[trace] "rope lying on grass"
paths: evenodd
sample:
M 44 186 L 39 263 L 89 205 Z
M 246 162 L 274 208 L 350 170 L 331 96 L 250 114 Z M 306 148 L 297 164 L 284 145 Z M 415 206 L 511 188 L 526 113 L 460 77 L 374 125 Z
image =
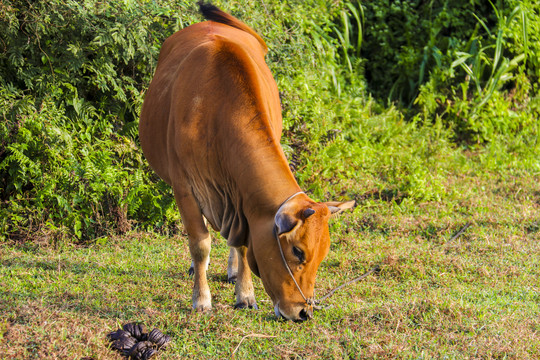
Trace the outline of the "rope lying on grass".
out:
M 319 304 L 326 300 L 331 296 L 338 290 L 353 283 L 361 280 L 374 273 L 379 273 L 381 270 L 379 265 L 375 265 L 369 270 L 365 273 L 333 289 L 320 299 L 315 301 L 314 310 L 320 310 L 323 308 Z M 450 242 L 456 239 L 460 236 L 471 226 L 472 222 L 468 222 L 448 241 Z
M 365 273 L 333 289 L 320 299 L 315 301 L 315 305 L 313 305 L 315 310 L 320 310 L 324 308 L 318 304 L 326 300 L 336 292 L 344 287 L 361 280 L 374 273 L 379 273 L 381 270 L 379 265 L 375 265 L 369 270 Z M 236 353 L 245 339 L 252 337 L 259 338 L 276 338 L 277 336 L 266 335 L 262 334 L 249 334 L 242 337 L 242 338 L 236 347 L 233 351 L 231 357 L 234 358 Z
M 464 230 L 468 230 L 467 229 L 471 224 L 471 222 L 467 222 L 464 227 L 459 230 L 448 242 L 450 242 L 456 239 L 466 231 Z
M 315 301 L 314 309 L 319 310 L 323 309 L 323 307 L 319 305 L 331 296 L 337 291 L 353 283 L 364 279 L 368 276 L 374 273 L 379 273 L 381 270 L 379 265 L 375 265 L 369 270 L 365 273 L 335 288 L 330 291 L 324 296 L 318 300 Z
M 276 338 L 277 336 L 268 335 L 260 334 L 250 334 L 243 336 L 239 343 L 233 351 L 231 357 L 234 358 L 235 354 L 238 350 L 240 346 L 245 339 L 250 337 L 261 338 Z

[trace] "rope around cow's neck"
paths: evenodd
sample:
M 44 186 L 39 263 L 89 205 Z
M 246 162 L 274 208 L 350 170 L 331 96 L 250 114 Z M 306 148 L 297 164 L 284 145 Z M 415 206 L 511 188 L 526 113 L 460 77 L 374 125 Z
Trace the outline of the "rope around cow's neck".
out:
M 315 306 L 315 302 L 314 302 L 313 298 L 307 298 L 304 294 L 296 280 L 287 262 L 283 252 L 282 247 L 279 240 L 279 236 L 277 234 L 277 227 L 274 227 L 274 234 L 276 238 L 280 252 L 283 262 L 289 274 L 301 295 L 305 301 L 307 305 L 310 305 Z
M 320 299 L 315 301 L 314 298 L 307 298 L 304 294 L 296 280 L 292 272 L 284 255 L 277 231 L 277 226 L 274 226 L 274 235 L 278 244 L 278 245 L 283 262 L 289 274 L 301 295 L 307 305 L 313 306 L 314 310 L 320 310 L 322 307 L 318 305 L 334 294 L 338 290 L 344 287 L 353 283 L 361 280 L 373 273 L 376 273 L 380 271 L 380 267 L 377 265 L 373 266 L 372 268 L 362 275 L 347 282 L 333 289 Z M 291 199 L 296 196 L 304 192 L 297 192 L 288 198 L 282 203 L 278 209 L 278 213 L 282 206 Z
M 284 264 L 289 274 L 297 288 L 307 305 L 315 306 L 315 302 L 314 302 L 313 298 L 307 298 L 304 294 L 296 280 L 292 272 L 284 255 L 277 231 L 277 225 L 274 225 L 274 235 L 277 241 L 281 256 Z M 289 197 L 280 205 L 276 214 L 277 215 L 282 207 L 291 199 L 296 196 L 305 193 L 301 191 L 294 194 Z

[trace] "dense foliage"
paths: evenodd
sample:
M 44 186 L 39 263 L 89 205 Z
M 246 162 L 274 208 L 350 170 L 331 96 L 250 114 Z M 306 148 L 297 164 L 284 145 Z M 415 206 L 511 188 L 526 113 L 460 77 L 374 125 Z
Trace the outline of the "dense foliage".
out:
M 343 196 L 361 199 L 366 196 L 412 201 L 437 200 L 450 191 L 444 184 L 444 174 L 455 170 L 445 159 L 454 158 L 453 164 L 466 163 L 472 152 L 485 171 L 523 171 L 539 173 L 538 148 L 540 101 L 538 95 L 540 31 L 540 6 L 534 1 L 385 1 L 252 1 L 215 2 L 256 29 L 266 39 L 270 49 L 267 59 L 282 93 L 285 129 L 284 145 L 299 182 L 317 198 Z M 163 40 L 177 30 L 200 20 L 194 1 L 84 1 L 58 0 L 42 1 L 10 0 L 0 3 L 0 239 L 45 236 L 56 240 L 73 235 L 84 241 L 137 226 L 162 231 L 175 230 L 178 217 L 169 188 L 154 176 L 142 157 L 137 138 L 138 114 Z M 469 162 L 458 171 L 472 167 Z
M 364 34 L 360 50 L 355 43 L 349 49 L 349 53 L 358 52 L 362 60 L 362 71 L 372 95 L 384 101 L 394 102 L 411 110 L 404 112 L 407 117 L 413 117 L 423 110 L 425 119 L 441 118 L 445 125 L 453 128 L 455 141 L 490 141 L 496 133 L 514 133 L 533 123 L 536 115 L 518 114 L 512 121 L 503 120 L 509 110 L 533 105 L 537 115 L 537 95 L 540 70 L 537 56 L 538 44 L 538 32 L 534 29 L 539 18 L 539 6 L 532 1 L 500 1 L 494 2 L 474 0 L 446 1 L 373 1 L 362 3 L 363 24 L 366 29 L 357 26 L 355 21 L 351 22 L 351 28 Z M 501 94 L 507 99 L 490 99 Z M 501 108 L 501 103 L 506 101 L 509 106 Z
M 3 5 L 2 37 L 3 55 L 0 59 L 2 75 L 1 103 L 0 196 L 2 203 L 0 232 L 15 237 L 25 236 L 28 231 L 45 230 L 44 235 L 60 236 L 66 227 L 80 239 L 100 237 L 112 230 L 125 231 L 130 228 L 130 218 L 159 229 L 168 226 L 167 219 L 174 219 L 173 202 L 164 185 L 153 178 L 137 146 L 137 121 L 145 87 L 150 81 L 162 41 L 167 34 L 180 29 L 178 7 L 162 7 L 153 3 L 107 3 L 68 1 L 53 1 L 41 2 L 13 1 Z

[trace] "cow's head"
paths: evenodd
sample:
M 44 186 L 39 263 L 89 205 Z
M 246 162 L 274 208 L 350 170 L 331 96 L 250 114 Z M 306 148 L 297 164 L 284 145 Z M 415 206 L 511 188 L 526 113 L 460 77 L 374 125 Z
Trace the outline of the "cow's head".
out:
M 253 255 L 248 257 L 252 269 L 261 279 L 265 289 L 273 301 L 276 316 L 292 320 L 305 320 L 313 316 L 313 306 L 311 302 L 313 298 L 316 275 L 319 265 L 328 253 L 330 245 L 328 222 L 332 214 L 336 214 L 353 206 L 355 201 L 341 203 L 337 202 L 318 203 L 312 200 L 303 193 L 299 193 L 290 198 L 280 207 L 275 215 L 272 233 L 263 235 L 265 239 L 259 242 L 259 246 L 251 246 L 250 251 Z

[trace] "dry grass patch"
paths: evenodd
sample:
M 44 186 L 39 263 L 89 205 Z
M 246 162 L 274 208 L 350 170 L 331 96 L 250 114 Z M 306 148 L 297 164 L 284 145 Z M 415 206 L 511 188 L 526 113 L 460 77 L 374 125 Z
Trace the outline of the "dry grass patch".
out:
M 13 317 L 1 319 L 8 324 L 0 345 L 0 350 L 5 358 L 22 359 L 73 359 L 76 353 L 78 358 L 109 359 L 116 357 L 109 348 L 105 336 L 111 325 L 111 321 L 79 312 L 73 312 L 54 309 L 39 301 L 31 301 L 17 309 L 16 313 Z

